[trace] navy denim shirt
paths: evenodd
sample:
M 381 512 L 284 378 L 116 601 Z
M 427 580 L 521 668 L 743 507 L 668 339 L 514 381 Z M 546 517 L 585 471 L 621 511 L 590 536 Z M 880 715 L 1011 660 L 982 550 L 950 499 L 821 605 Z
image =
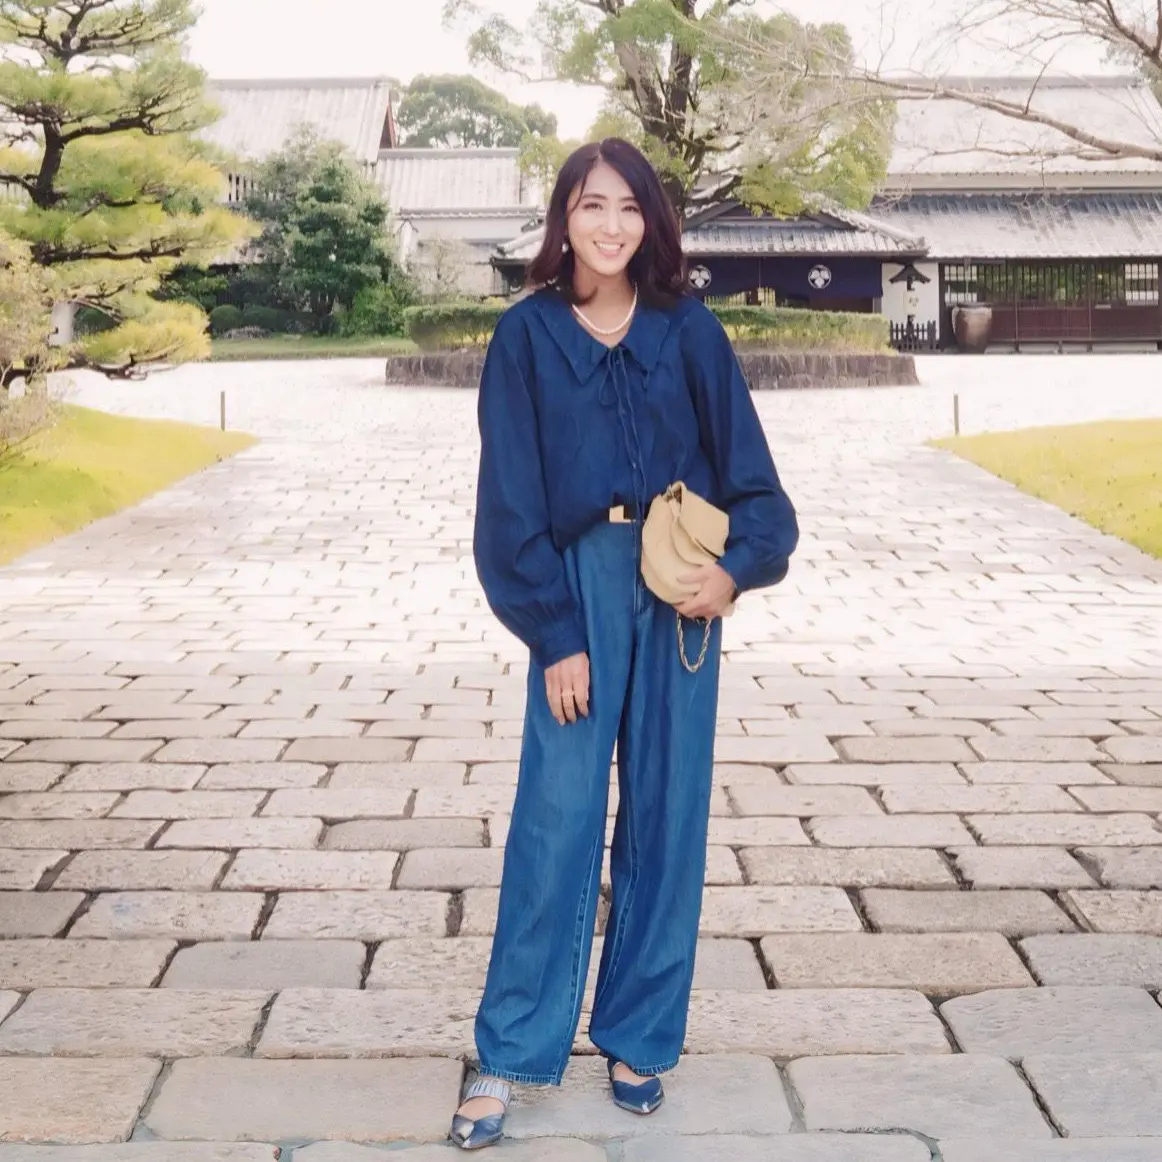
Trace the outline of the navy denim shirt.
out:
M 799 537 L 795 511 L 780 483 L 756 410 L 726 333 L 712 312 L 696 299 L 684 298 L 669 310 L 640 305 L 626 337 L 612 349 L 592 337 L 575 318 L 568 303 L 553 290 L 542 290 L 511 307 L 500 319 L 487 352 L 478 401 L 481 449 L 474 544 L 477 572 L 491 608 L 504 625 L 527 645 L 536 661 L 546 667 L 588 648 L 584 620 L 567 582 L 562 552 L 619 503 L 634 503 L 644 515 L 651 500 L 677 479 L 730 513 L 730 538 L 720 563 L 742 592 L 782 581 Z

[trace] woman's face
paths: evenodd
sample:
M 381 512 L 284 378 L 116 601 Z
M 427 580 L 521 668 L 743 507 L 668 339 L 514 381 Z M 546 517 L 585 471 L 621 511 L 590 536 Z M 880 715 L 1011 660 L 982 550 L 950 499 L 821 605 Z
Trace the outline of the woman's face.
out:
M 582 186 L 575 190 L 569 201 L 568 238 L 576 259 L 594 275 L 604 279 L 620 276 L 641 246 L 645 232 L 645 223 L 641 209 L 630 187 L 617 171 L 604 162 L 598 162 Z

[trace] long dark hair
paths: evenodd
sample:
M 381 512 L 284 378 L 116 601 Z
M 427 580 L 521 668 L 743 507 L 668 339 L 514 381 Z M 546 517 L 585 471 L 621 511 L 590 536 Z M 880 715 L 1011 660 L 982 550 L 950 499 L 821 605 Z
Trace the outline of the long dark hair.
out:
M 686 271 L 677 216 L 666 195 L 658 174 L 640 150 L 623 139 L 613 137 L 581 146 L 569 156 L 559 172 L 548 207 L 542 248 L 527 270 L 528 285 L 553 288 L 572 304 L 582 303 L 573 285 L 577 259 L 568 243 L 569 200 L 575 189 L 584 187 L 590 173 L 601 162 L 605 162 L 623 178 L 631 190 L 642 212 L 645 230 L 641 246 L 629 263 L 628 274 L 644 302 L 667 307 L 687 292 Z

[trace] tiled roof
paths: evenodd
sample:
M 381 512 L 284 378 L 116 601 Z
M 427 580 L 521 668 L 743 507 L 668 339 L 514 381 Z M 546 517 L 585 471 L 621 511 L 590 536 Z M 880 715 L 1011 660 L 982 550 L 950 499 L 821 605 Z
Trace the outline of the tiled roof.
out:
M 203 132 L 209 141 L 230 153 L 258 161 L 278 151 L 301 125 L 309 125 L 325 138 L 339 141 L 360 161 L 373 165 L 387 139 L 390 111 L 389 82 L 383 78 L 309 80 L 212 80 L 207 87 L 211 99 L 223 112 L 223 118 Z
M 923 239 L 902 229 L 885 224 L 865 215 L 829 207 L 826 212 L 785 220 L 762 217 L 717 217 L 689 226 L 683 237 L 683 250 L 689 256 L 765 254 L 770 255 L 922 255 L 926 249 Z
M 517 207 L 536 207 L 540 199 L 540 190 L 521 174 L 518 149 L 450 148 L 399 148 L 381 151 L 374 176 L 395 211 L 479 211 L 511 209 Z
M 894 188 L 924 189 L 942 185 L 984 189 L 1001 177 L 1010 185 L 1023 178 L 1028 186 L 1062 184 L 1063 175 L 1085 175 L 1091 182 L 1108 184 L 1119 175 L 1157 176 L 1162 188 L 1162 163 L 1131 157 L 1111 161 L 1050 127 L 1011 118 L 961 101 L 904 94 L 898 102 L 898 115 L 888 185 Z M 954 77 L 942 79 L 942 88 L 970 92 L 1021 105 L 1102 138 L 1157 149 L 1162 141 L 1162 109 L 1149 87 L 1136 77 L 1080 77 L 1006 78 Z
M 988 258 L 1156 258 L 1162 255 L 1162 192 L 1127 192 L 1108 194 L 954 195 L 919 194 L 876 206 L 875 213 L 899 229 L 923 235 L 928 244 L 931 259 Z
M 683 235 L 683 250 L 690 258 L 715 255 L 816 255 L 849 256 L 901 255 L 920 256 L 926 252 L 923 238 L 897 225 L 882 222 L 863 214 L 828 207 L 826 212 L 789 220 L 746 216 L 734 217 L 701 215 L 693 220 Z M 498 248 L 497 257 L 503 261 L 528 262 L 537 254 L 543 239 L 543 227 L 527 232 Z

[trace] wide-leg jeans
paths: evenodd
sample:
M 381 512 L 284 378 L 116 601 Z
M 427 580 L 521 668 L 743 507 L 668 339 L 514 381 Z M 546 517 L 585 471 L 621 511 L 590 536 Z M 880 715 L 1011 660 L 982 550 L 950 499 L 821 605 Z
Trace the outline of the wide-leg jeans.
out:
M 568 1063 L 581 1012 L 599 895 L 612 757 L 617 744 L 619 799 L 611 850 L 612 896 L 589 1033 L 600 1052 L 647 1076 L 675 1067 L 684 1043 L 704 880 L 722 624 L 716 620 L 704 667 L 691 674 L 680 661 L 675 611 L 654 598 L 640 578 L 640 525 L 603 522 L 565 551 L 571 585 L 585 612 L 590 660 L 590 715 L 574 724 L 558 725 L 547 704 L 544 669 L 530 664 L 524 739 L 516 795 L 505 853 L 498 919 L 485 990 L 475 1027 L 481 1073 L 527 1084 L 559 1084 Z M 693 663 L 702 644 L 703 627 L 685 622 L 687 656 Z

